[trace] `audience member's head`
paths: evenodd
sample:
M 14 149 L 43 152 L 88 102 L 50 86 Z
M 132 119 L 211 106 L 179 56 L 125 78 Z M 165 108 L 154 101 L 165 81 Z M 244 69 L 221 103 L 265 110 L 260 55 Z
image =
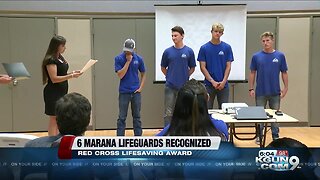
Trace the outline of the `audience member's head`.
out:
M 215 127 L 210 118 L 208 112 L 207 103 L 208 99 L 208 95 L 205 86 L 201 83 L 193 79 L 189 80 L 179 91 L 177 97 L 172 119 L 169 130 L 168 129 L 167 135 L 174 136 L 219 136 L 224 137 Z
M 260 170 L 257 172 L 256 179 L 264 179 L 268 180 L 273 179 L 316 179 L 316 177 L 314 171 L 314 167 L 305 165 L 303 164 L 309 163 L 313 163 L 314 161 L 312 157 L 311 153 L 306 145 L 299 141 L 291 138 L 285 137 L 284 138 L 280 138 L 272 141 L 267 147 L 268 148 L 275 149 L 288 150 L 289 156 L 297 156 L 299 159 L 299 164 L 303 165 L 298 168 L 293 169 L 295 170 L 289 171 L 284 171 L 278 172 L 280 171 L 266 170 Z
M 284 138 L 280 138 L 272 141 L 267 147 L 270 148 L 305 148 L 307 149 L 308 147 L 306 145 L 299 141 L 291 138 L 285 137 Z
M 71 93 L 65 95 L 57 101 L 56 106 L 56 116 L 58 128 L 61 134 L 64 135 L 71 135 L 80 136 L 84 134 L 88 125 L 89 125 L 91 112 L 91 105 L 87 98 L 78 93 Z
M 275 148 L 294 149 L 294 153 L 293 151 L 291 155 L 296 155 L 300 157 L 300 160 L 302 160 L 306 162 L 310 161 L 311 156 L 312 156 L 307 146 L 301 142 L 292 138 L 284 137 L 272 141 L 267 147 L 268 148 Z

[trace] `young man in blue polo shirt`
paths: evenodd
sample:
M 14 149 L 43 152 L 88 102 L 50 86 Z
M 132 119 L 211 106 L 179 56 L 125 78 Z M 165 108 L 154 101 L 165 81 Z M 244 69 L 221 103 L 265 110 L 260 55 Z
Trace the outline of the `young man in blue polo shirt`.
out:
M 140 116 L 141 104 L 141 92 L 144 86 L 146 78 L 146 72 L 143 60 L 141 56 L 137 55 L 134 51 L 135 47 L 135 43 L 133 39 L 127 39 L 124 43 L 123 52 L 115 57 L 115 71 L 120 78 L 119 93 L 119 116 L 117 122 L 117 136 L 124 136 L 126 127 L 126 120 L 129 103 L 131 102 L 131 105 L 133 120 L 134 136 L 141 136 L 142 132 Z M 141 81 L 140 83 L 139 76 L 140 71 Z
M 214 100 L 217 95 L 218 106 L 220 110 L 222 103 L 227 103 L 229 100 L 229 94 L 228 79 L 231 69 L 231 63 L 234 59 L 232 49 L 230 45 L 220 40 L 220 38 L 223 34 L 224 30 L 224 26 L 220 23 L 216 23 L 212 25 L 211 32 L 212 36 L 211 40 L 205 44 L 201 46 L 198 55 L 198 59 L 197 59 L 200 63 L 200 67 L 201 71 L 205 77 L 204 83 L 205 83 L 208 92 L 210 96 L 208 103 L 208 109 L 212 109 Z
M 249 94 L 251 97 L 255 97 L 257 107 L 258 106 L 264 106 L 265 109 L 268 101 L 270 109 L 279 110 L 280 108 L 280 99 L 284 97 L 288 90 L 288 75 L 287 70 L 288 70 L 285 56 L 282 52 L 278 51 L 273 48 L 274 40 L 274 36 L 272 32 L 264 32 L 261 36 L 261 41 L 263 48 L 261 51 L 257 52 L 253 55 L 250 67 L 251 71 L 249 77 Z M 271 123 L 272 138 L 274 140 L 279 138 L 279 127 L 278 123 Z M 279 75 L 281 71 L 282 80 L 285 87 L 281 90 L 280 88 Z M 262 137 L 263 127 L 260 123 L 260 138 Z M 256 77 L 256 90 L 254 90 L 255 79 Z M 258 138 L 256 142 L 260 142 Z
M 163 53 L 161 63 L 161 70 L 166 77 L 165 92 L 165 100 L 164 123 L 164 128 L 170 123 L 173 113 L 175 103 L 178 91 L 189 79 L 190 75 L 194 72 L 196 64 L 193 50 L 189 46 L 184 45 L 183 40 L 184 36 L 184 32 L 183 28 L 179 26 L 176 26 L 171 29 L 172 33 L 171 35 L 174 45 L 166 49 Z

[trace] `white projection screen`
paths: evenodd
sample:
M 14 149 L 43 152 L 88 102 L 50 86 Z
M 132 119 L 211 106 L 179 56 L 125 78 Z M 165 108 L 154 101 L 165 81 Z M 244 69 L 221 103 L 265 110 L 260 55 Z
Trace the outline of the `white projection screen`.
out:
M 184 44 L 192 48 L 195 54 L 195 59 L 197 59 L 198 53 L 201 46 L 211 40 L 211 28 L 213 23 L 219 22 L 223 24 L 225 29 L 221 40 L 231 45 L 233 51 L 234 59 L 231 66 L 231 72 L 228 80 L 241 81 L 245 80 L 246 34 L 246 5 L 188 5 L 185 6 L 181 5 L 155 5 L 156 21 L 155 25 L 156 33 L 155 76 L 155 82 L 161 82 L 165 81 L 165 77 L 161 71 L 161 62 L 162 54 L 165 49 L 173 45 L 171 38 L 171 28 L 177 25 L 182 26 L 185 32 Z M 204 77 L 200 70 L 200 65 L 197 61 L 197 66 L 195 71 L 191 77 L 200 80 L 204 80 Z

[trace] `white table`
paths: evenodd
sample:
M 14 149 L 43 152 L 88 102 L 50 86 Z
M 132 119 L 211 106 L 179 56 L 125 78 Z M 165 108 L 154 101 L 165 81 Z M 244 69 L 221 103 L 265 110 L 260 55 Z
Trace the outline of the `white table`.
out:
M 234 114 L 225 114 L 221 111 L 223 110 L 215 109 L 211 109 L 207 111 L 211 114 L 213 118 L 222 120 L 230 125 L 230 142 L 233 142 L 233 137 L 240 140 L 252 140 L 256 138 L 260 133 L 260 129 L 258 125 L 261 123 L 264 125 L 264 131 L 263 136 L 260 140 L 260 147 L 264 147 L 265 145 L 266 136 L 268 123 L 274 123 L 272 122 L 281 123 L 295 123 L 300 121 L 284 113 L 283 114 L 282 116 L 275 115 L 275 110 L 270 109 L 266 109 L 266 113 L 267 112 L 274 117 L 271 118 L 266 120 L 238 120 L 234 118 Z M 236 122 L 237 124 L 246 123 L 254 123 L 255 125 L 255 129 L 256 129 L 255 133 L 236 133 L 235 130 L 235 126 Z M 238 134 L 254 134 L 255 136 L 251 138 L 241 138 L 236 135 Z

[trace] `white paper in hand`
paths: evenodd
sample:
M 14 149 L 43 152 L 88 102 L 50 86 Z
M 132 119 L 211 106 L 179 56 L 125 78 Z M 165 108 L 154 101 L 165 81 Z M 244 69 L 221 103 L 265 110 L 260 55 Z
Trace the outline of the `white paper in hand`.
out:
M 82 69 L 80 72 L 83 73 L 84 72 L 97 62 L 99 61 L 97 60 L 90 59 Z

